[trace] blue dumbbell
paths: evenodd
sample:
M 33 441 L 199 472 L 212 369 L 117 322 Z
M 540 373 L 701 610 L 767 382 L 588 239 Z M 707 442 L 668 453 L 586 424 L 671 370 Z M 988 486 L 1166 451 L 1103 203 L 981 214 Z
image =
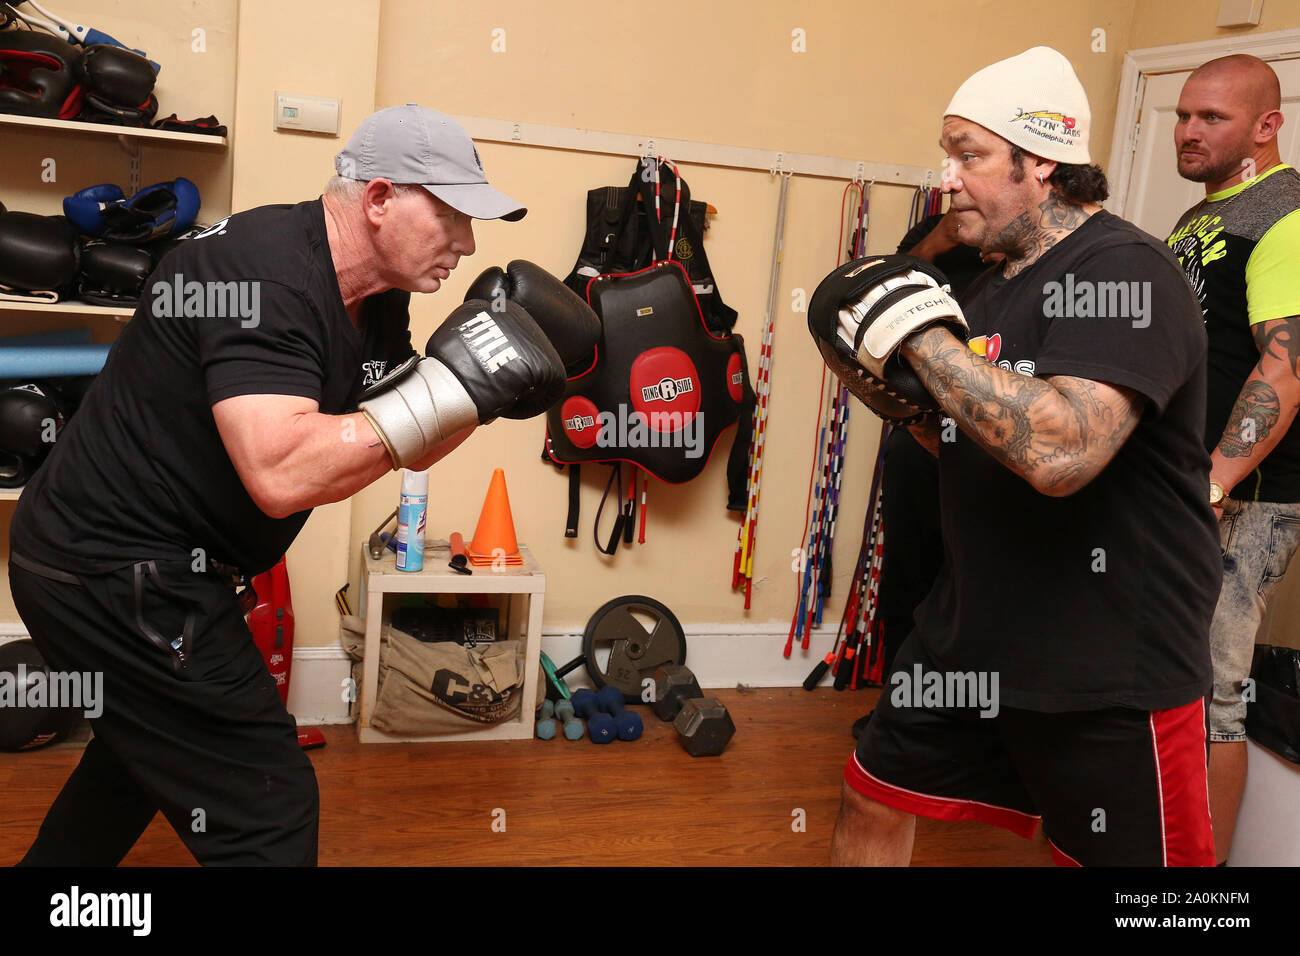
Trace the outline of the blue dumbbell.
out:
M 597 695 L 597 701 L 602 711 L 614 717 L 616 733 L 620 740 L 630 741 L 638 739 L 643 734 L 643 724 L 640 715 L 626 709 L 624 695 L 619 689 L 606 685 Z
M 555 704 L 555 719 L 562 723 L 564 736 L 568 740 L 573 741 L 581 739 L 585 731 L 582 721 L 575 716 L 574 708 L 571 700 L 562 700 Z
M 593 743 L 604 744 L 612 742 L 618 735 L 617 729 L 614 718 L 607 713 L 597 712 L 588 719 L 588 734 Z
M 596 693 L 589 688 L 582 688 L 573 692 L 571 699 L 574 712 L 579 717 L 588 720 L 601 710 Z

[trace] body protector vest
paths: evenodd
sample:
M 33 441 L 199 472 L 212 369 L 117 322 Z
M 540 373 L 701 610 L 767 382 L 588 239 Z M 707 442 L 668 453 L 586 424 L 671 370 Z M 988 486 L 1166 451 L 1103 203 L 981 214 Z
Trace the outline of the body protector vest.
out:
M 564 399 L 547 413 L 546 457 L 558 464 L 628 461 L 664 481 L 678 483 L 696 477 L 704 468 L 724 430 L 741 421 L 728 467 L 729 509 L 744 510 L 753 399 L 741 336 L 729 334 L 737 315 L 719 297 L 702 245 L 705 203 L 692 203 L 685 183 L 667 166 L 659 183 L 636 174 L 627 188 L 611 187 L 589 191 L 587 236 L 575 268 L 565 282 L 585 297 L 602 322 L 602 335 L 591 366 L 568 379 Z M 573 487 L 568 535 L 576 534 Z M 657 210 L 656 197 L 669 197 Z

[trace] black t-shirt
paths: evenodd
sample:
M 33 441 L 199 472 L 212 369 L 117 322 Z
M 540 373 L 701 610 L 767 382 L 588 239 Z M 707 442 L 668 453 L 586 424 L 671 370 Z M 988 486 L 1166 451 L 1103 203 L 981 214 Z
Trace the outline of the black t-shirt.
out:
M 980 276 L 963 303 L 975 349 L 1003 368 L 1038 377 L 1068 375 L 1132 388 L 1148 399 L 1136 429 L 1099 475 L 1079 492 L 1061 499 L 1040 494 L 962 433 L 940 445 L 942 528 L 948 556 L 933 591 L 917 611 L 917 635 L 941 670 L 997 672 L 1002 705 L 1051 712 L 1118 706 L 1164 710 L 1207 694 L 1212 680 L 1207 633 L 1222 581 L 1217 529 L 1208 501 L 1209 458 L 1202 442 L 1206 396 L 1206 338 L 1199 307 L 1175 259 L 1161 242 L 1103 210 L 1009 281 L 997 269 Z M 1117 288 L 1098 283 L 1139 283 L 1127 310 L 1118 310 Z M 1088 307 L 1082 296 L 1087 288 L 1105 290 L 1106 308 Z
M 168 253 L 150 278 L 134 316 L 111 349 L 104 368 L 50 454 L 22 494 L 11 527 L 11 550 L 41 563 L 76 573 L 104 573 L 144 559 L 194 560 L 198 548 L 208 558 L 236 565 L 252 575 L 271 567 L 286 551 L 311 511 L 275 520 L 260 510 L 245 489 L 222 443 L 210 406 L 240 394 L 283 394 L 314 399 L 323 414 L 353 413 L 361 390 L 411 353 L 407 293 L 396 289 L 365 300 L 359 330 L 345 312 L 328 243 L 321 200 L 293 205 L 266 206 L 233 215 Z

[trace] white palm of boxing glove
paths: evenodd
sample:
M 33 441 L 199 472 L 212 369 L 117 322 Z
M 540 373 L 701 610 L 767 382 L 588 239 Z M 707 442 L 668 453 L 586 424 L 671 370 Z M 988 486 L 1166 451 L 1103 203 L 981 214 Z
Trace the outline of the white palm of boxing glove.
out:
M 880 379 L 886 378 L 886 364 L 905 340 L 915 332 L 937 323 L 960 327 L 963 341 L 970 329 L 961 308 L 945 286 L 941 286 L 931 275 L 914 268 L 881 280 L 862 294 L 843 304 L 838 313 L 838 336 L 853 350 L 863 367 Z

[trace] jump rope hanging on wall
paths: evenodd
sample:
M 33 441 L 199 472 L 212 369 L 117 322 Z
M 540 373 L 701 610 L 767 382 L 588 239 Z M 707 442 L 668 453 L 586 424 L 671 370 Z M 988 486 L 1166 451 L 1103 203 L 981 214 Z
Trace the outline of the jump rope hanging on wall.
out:
M 744 509 L 745 451 L 749 444 L 749 411 L 754 401 L 741 336 L 730 334 L 738 315 L 721 300 L 703 246 L 707 204 L 694 202 L 674 163 L 662 157 L 642 157 L 627 187 L 605 187 L 587 192 L 587 233 L 576 264 L 565 283 L 585 297 L 603 323 L 595 358 L 586 369 L 570 369 L 564 399 L 549 411 L 543 460 L 571 467 L 566 537 L 577 537 L 581 462 L 602 462 L 612 467 L 593 530 L 598 550 L 613 555 L 620 542 L 631 545 L 636 517 L 637 470 L 642 472 L 639 543 L 644 543 L 648 475 L 673 484 L 688 481 L 703 470 L 725 430 L 739 421 L 745 428 L 736 438 L 728 467 L 730 510 Z M 619 499 L 619 513 L 606 544 L 601 542 L 599 520 L 611 492 Z M 631 471 L 623 496 L 623 466 Z
M 825 600 L 830 595 L 833 570 L 832 556 L 848 422 L 850 394 L 823 365 L 817 425 L 814 430 L 814 455 L 805 510 L 805 519 L 797 591 L 798 597 L 784 653 L 789 658 L 797 638 L 805 651 L 809 646 L 811 628 L 820 624 Z M 869 226 L 870 187 L 854 182 L 846 186 L 842 199 L 836 265 L 863 255 Z M 846 225 L 850 222 L 849 241 L 845 242 Z
M 884 551 L 883 512 L 883 475 L 885 448 L 892 426 L 882 421 L 859 552 L 848 596 L 833 648 L 805 679 L 804 689 L 813 690 L 830 670 L 836 690 L 882 681 L 885 654 L 877 612 L 881 569 Z M 811 628 L 820 623 L 822 607 L 830 591 L 835 516 L 838 506 L 840 483 L 836 468 L 842 469 L 849 392 L 838 385 L 833 405 L 843 401 L 843 423 L 835 428 L 835 411 L 827 415 L 821 422 L 821 435 L 832 434 L 838 443 L 838 450 L 832 443 L 814 465 L 813 476 L 822 474 L 822 482 L 810 493 L 810 500 L 820 504 L 804 545 L 805 569 L 800 585 L 800 599 L 785 650 L 789 657 L 795 637 L 802 637 L 801 648 L 808 650 Z M 942 210 L 942 192 L 936 188 L 919 187 L 914 193 L 908 228 Z M 860 211 L 857 217 L 859 225 L 847 255 L 851 259 L 865 256 L 865 239 L 868 225 L 869 187 L 865 195 L 859 186 Z M 851 185 L 845 191 L 846 203 L 855 186 Z M 824 436 L 817 446 L 820 453 L 826 441 Z
M 745 513 L 739 528 L 733 568 L 732 589 L 745 588 L 744 606 L 747 611 L 751 607 L 753 564 L 756 542 L 756 531 L 771 381 L 776 303 L 780 282 L 790 172 L 780 172 L 780 186 L 769 288 L 755 390 L 755 399 L 751 420 L 751 437 L 747 456 L 748 464 Z

